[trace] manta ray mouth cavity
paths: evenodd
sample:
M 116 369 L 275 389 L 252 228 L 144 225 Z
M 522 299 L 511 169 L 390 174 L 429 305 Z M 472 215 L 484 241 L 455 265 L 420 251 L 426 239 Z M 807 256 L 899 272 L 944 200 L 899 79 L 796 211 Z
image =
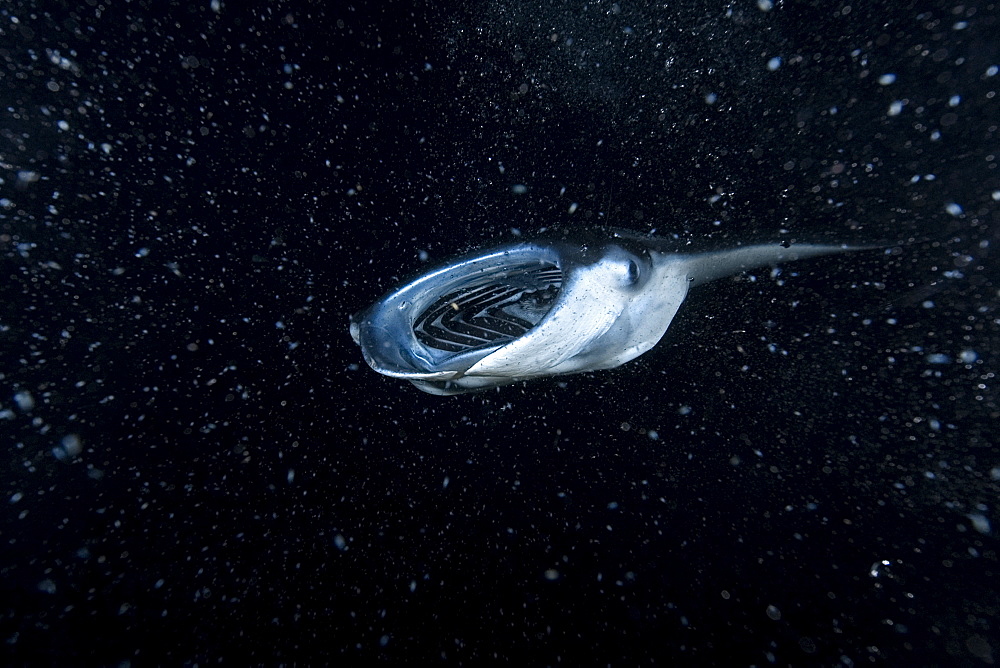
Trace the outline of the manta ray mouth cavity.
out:
M 504 344 L 522 336 L 540 322 L 553 306 L 562 287 L 563 273 L 556 264 L 536 261 L 519 265 L 509 265 L 488 271 L 471 274 L 460 287 L 440 296 L 416 317 L 413 326 L 415 336 L 423 345 L 442 351 L 457 353 Z

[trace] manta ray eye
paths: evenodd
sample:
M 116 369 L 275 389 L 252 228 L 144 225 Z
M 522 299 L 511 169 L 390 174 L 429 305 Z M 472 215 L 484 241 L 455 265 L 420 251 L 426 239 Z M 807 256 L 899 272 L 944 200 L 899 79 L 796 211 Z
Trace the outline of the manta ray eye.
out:
M 640 274 L 640 270 L 638 264 L 634 261 L 629 261 L 627 268 L 626 279 L 627 284 L 634 285 L 638 281 Z

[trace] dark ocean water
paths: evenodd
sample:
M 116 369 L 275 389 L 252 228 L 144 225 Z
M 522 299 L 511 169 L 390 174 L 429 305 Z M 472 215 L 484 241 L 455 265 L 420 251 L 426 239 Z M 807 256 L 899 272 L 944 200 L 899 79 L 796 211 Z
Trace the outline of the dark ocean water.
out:
M 4 446 L 0 531 L 0 658 L 4 664 L 179 665 L 217 663 L 387 665 L 990 665 L 1000 656 L 997 536 L 1000 459 L 996 439 L 1000 277 L 996 266 L 1000 89 L 999 7 L 994 3 L 913 2 L 886 7 L 835 2 L 488 2 L 442 3 L 29 2 L 9 1 L 0 8 L 0 429 Z M 659 346 L 621 369 L 522 384 L 461 397 L 434 397 L 368 369 L 348 333 L 348 316 L 413 274 L 468 249 L 532 237 L 544 228 L 587 229 L 607 224 L 718 245 L 775 237 L 842 243 L 892 243 L 892 250 L 823 258 L 743 274 L 694 290 Z

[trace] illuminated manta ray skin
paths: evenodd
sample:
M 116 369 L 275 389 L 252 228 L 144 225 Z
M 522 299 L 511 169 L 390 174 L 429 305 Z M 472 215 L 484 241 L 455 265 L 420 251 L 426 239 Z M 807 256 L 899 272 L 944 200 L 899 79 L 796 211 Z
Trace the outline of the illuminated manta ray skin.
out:
M 792 244 L 755 244 L 708 252 L 685 253 L 665 249 L 677 242 L 615 230 L 603 238 L 588 237 L 580 241 L 562 239 L 517 243 L 462 257 L 403 285 L 351 319 L 350 331 L 369 365 L 380 374 L 409 380 L 424 392 L 440 395 L 461 394 L 500 386 L 517 381 L 618 367 L 651 349 L 665 333 L 691 287 L 756 267 L 867 248 L 841 245 Z M 552 305 L 541 319 L 519 337 L 458 352 L 448 352 L 426 344 L 413 331 L 420 314 L 444 294 L 456 294 L 473 279 L 481 285 L 496 276 L 499 282 L 517 272 L 512 268 L 555 264 L 562 272 L 562 283 Z

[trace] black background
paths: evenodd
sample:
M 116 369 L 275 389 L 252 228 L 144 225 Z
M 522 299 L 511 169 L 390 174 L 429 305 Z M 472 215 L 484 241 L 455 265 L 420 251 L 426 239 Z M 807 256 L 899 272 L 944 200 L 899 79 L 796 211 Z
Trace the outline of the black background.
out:
M 0 524 L 0 646 L 5 662 L 178 664 L 227 661 L 422 664 L 961 664 L 992 663 L 998 646 L 995 515 L 1000 470 L 994 434 L 998 278 L 989 254 L 997 240 L 997 5 L 924 2 L 885 7 L 779 1 L 767 12 L 753 3 L 474 2 L 446 4 L 88 2 L 8 2 L 0 12 L 0 360 L 0 418 L 5 456 Z M 457 398 L 434 397 L 367 370 L 347 331 L 347 318 L 406 277 L 458 252 L 560 227 L 609 224 L 725 246 L 754 237 L 894 244 L 892 249 L 818 259 L 720 281 L 693 292 L 662 342 L 643 358 L 614 371 L 540 381 Z

